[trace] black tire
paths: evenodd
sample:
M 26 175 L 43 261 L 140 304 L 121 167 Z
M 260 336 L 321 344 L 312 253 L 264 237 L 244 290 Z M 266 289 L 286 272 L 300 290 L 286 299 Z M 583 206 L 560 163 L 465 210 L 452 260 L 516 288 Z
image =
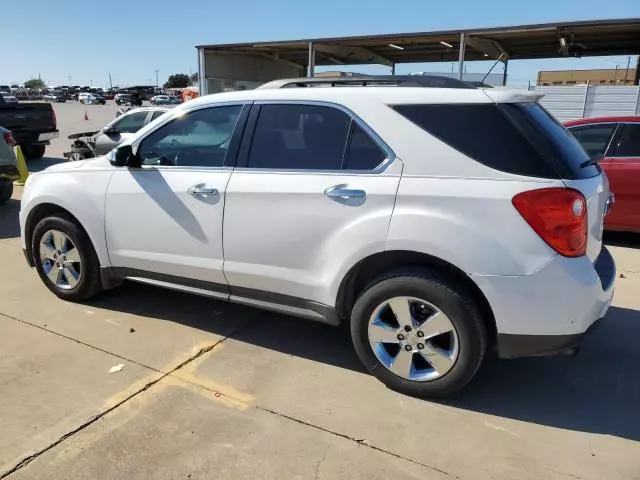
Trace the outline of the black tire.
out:
M 4 204 L 11 198 L 13 191 L 13 181 L 5 179 L 0 179 L 0 204 Z
M 355 304 L 351 314 L 351 334 L 355 349 L 365 368 L 389 388 L 408 395 L 420 397 L 441 397 L 450 395 L 464 387 L 475 375 L 482 363 L 487 346 L 487 336 L 486 327 L 479 309 L 466 293 L 455 287 L 455 283 L 438 273 L 427 270 L 403 270 L 390 273 L 375 280 L 362 292 Z M 401 296 L 416 297 L 430 303 L 446 314 L 455 328 L 458 340 L 458 356 L 450 370 L 438 378 L 426 381 L 415 381 L 403 378 L 395 374 L 379 361 L 370 345 L 368 333 L 369 320 L 375 309 L 386 300 Z
M 72 301 L 82 301 L 94 296 L 103 290 L 100 277 L 100 264 L 90 239 L 84 230 L 77 225 L 75 221 L 62 215 L 58 215 L 45 218 L 39 221 L 34 230 L 31 241 L 33 260 L 36 269 L 45 286 L 61 299 Z M 79 281 L 75 287 L 70 289 L 63 289 L 54 284 L 46 275 L 40 257 L 40 243 L 44 235 L 52 229 L 63 233 L 70 238 L 78 251 L 81 262 Z
M 68 161 L 79 161 L 84 159 L 91 158 L 94 156 L 92 152 L 89 148 L 79 148 L 73 147 L 69 153 L 68 158 L 67 156 Z
M 21 145 L 21 150 L 22 148 L 23 153 L 27 160 L 36 160 L 41 159 L 44 155 L 46 147 L 45 145 Z

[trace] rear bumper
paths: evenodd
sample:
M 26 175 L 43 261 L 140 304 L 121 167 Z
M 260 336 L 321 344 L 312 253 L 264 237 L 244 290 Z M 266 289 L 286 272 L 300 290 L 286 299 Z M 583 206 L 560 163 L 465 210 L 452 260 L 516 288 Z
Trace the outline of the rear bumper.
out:
M 579 334 L 563 335 L 526 335 L 498 334 L 496 345 L 498 357 L 505 359 L 510 359 L 531 356 L 548 356 L 561 354 L 569 349 L 578 345 L 584 337 L 593 331 L 601 322 L 598 320 L 584 332 Z
M 16 165 L 10 164 L 8 165 L 0 165 L 0 178 L 12 180 L 20 179 L 20 175 Z
M 54 131 L 42 132 L 43 133 L 35 132 L 23 132 L 18 131 L 14 132 L 14 136 L 16 144 L 23 145 L 48 145 L 51 140 L 59 137 L 59 130 L 52 130 Z
M 593 264 L 585 257 L 576 258 L 556 257 L 538 272 L 526 277 L 491 277 L 473 276 L 485 294 L 493 310 L 497 326 L 497 352 L 500 357 L 507 358 L 558 353 L 576 344 L 609 309 L 614 292 L 616 273 L 615 263 L 609 251 L 604 246 L 599 256 Z

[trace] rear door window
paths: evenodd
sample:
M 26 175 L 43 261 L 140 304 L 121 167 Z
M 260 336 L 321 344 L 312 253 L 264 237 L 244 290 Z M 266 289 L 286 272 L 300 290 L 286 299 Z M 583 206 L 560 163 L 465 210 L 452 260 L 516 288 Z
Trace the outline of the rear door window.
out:
M 616 152 L 616 157 L 640 157 L 640 124 L 625 124 L 620 142 Z
M 344 168 L 348 170 L 372 170 L 377 167 L 386 159 L 387 155 L 362 127 L 354 121 L 351 135 L 344 162 Z
M 569 127 L 568 129 L 578 141 L 590 157 L 598 155 L 605 155 L 605 154 L 617 125 L 615 122 L 608 124 L 602 124 L 584 125 Z
M 251 168 L 329 170 L 337 170 L 341 169 L 351 119 L 343 111 L 330 107 L 311 105 L 274 105 L 262 105 L 255 129 L 247 166 Z
M 394 109 L 426 131 L 452 147 L 488 167 L 508 173 L 541 178 L 584 178 L 600 174 L 599 168 L 593 166 L 581 168 L 581 164 L 589 158 L 575 138 L 538 104 L 491 104 L 460 104 L 396 105 Z

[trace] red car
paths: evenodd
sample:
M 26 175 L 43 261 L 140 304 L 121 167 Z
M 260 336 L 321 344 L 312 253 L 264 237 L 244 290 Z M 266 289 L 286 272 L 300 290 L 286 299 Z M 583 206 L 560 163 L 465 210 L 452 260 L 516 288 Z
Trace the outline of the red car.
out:
M 606 173 L 610 183 L 610 188 L 615 196 L 615 202 L 610 212 L 605 218 L 605 230 L 626 231 L 640 233 L 640 116 L 630 116 L 628 117 L 611 117 L 589 118 L 572 121 L 565 123 L 565 127 L 575 136 L 589 155 L 593 157 L 601 155 L 603 159 L 598 162 Z

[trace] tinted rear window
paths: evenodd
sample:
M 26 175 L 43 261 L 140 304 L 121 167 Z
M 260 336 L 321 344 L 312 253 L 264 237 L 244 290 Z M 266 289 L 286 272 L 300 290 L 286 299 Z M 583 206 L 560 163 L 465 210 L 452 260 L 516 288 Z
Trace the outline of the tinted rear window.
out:
M 600 174 L 598 167 L 579 168 L 588 157 L 574 137 L 541 107 L 537 104 L 458 104 L 432 105 L 395 105 L 395 110 L 428 132 L 457 150 L 485 165 L 504 172 L 541 178 L 586 178 Z

